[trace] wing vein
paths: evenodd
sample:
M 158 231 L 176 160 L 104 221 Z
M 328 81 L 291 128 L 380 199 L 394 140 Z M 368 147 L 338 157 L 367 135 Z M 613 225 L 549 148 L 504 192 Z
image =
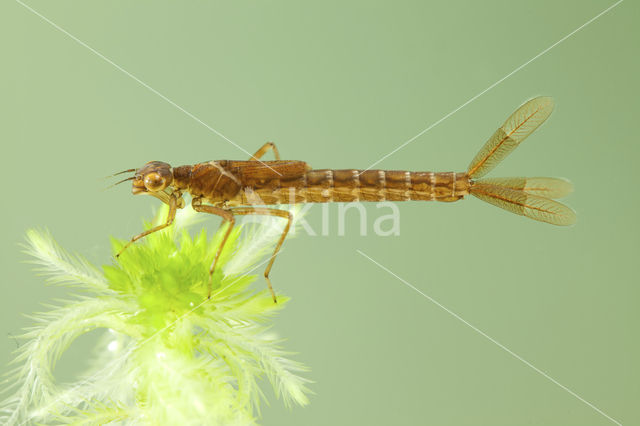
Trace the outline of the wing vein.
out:
M 477 169 L 478 169 L 499 149 L 507 139 L 508 139 L 521 127 L 525 124 L 535 115 L 543 108 L 539 106 L 533 113 L 524 120 L 508 134 L 499 141 L 499 143 L 494 146 L 487 155 L 485 155 L 483 159 L 474 166 L 468 173 L 469 175 L 473 175 Z

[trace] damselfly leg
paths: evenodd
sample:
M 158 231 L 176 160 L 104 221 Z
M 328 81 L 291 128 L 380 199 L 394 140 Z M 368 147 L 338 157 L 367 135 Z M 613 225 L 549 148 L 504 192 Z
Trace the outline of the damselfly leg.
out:
M 270 150 L 273 150 L 275 158 L 278 162 L 280 159 L 279 151 L 273 142 L 266 142 L 260 149 L 254 153 L 250 159 L 250 161 L 256 161 L 260 159 L 264 154 Z

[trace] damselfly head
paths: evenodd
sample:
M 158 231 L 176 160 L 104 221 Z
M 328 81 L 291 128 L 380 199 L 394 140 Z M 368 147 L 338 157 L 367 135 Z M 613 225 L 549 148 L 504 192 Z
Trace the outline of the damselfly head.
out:
M 136 194 L 148 192 L 157 192 L 162 191 L 170 185 L 173 181 L 173 175 L 171 166 L 166 163 L 158 161 L 150 161 L 141 168 L 136 170 L 136 172 L 133 178 L 132 189 L 132 193 Z

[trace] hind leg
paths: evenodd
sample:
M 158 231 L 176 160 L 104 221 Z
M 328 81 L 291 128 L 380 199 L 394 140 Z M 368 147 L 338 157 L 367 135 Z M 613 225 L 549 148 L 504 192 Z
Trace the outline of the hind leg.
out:
M 258 161 L 267 151 L 272 150 L 273 150 L 274 154 L 276 160 L 280 160 L 280 156 L 278 150 L 273 142 L 266 142 L 260 149 L 254 153 L 250 159 L 250 161 Z
M 231 210 L 234 215 L 254 215 L 277 216 L 287 219 L 287 223 L 282 233 L 264 273 L 264 276 L 273 299 L 274 303 L 277 303 L 277 299 L 270 280 L 269 275 L 274 262 L 289 231 L 293 217 L 289 211 L 270 208 L 239 207 Z

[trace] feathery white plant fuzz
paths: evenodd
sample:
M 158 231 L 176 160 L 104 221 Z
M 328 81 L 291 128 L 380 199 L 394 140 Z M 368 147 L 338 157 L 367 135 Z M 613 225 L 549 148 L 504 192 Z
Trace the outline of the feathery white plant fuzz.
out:
M 38 272 L 48 276 L 47 283 L 69 286 L 83 293 L 32 316 L 35 324 L 20 337 L 26 342 L 18 348 L 8 380 L 7 398 L 0 404 L 0 423 L 14 425 L 43 423 L 104 424 L 115 422 L 119 424 L 255 425 L 263 395 L 258 384 L 261 378 L 266 377 L 287 406 L 308 404 L 307 380 L 297 375 L 306 367 L 285 357 L 290 354 L 279 348 L 282 342 L 268 331 L 268 320 L 287 303 L 287 297 L 280 295 L 275 305 L 267 290 L 256 292 L 248 289 L 257 272 L 267 264 L 262 258 L 272 253 L 285 220 L 235 227 L 220 258 L 224 273 L 215 273 L 211 300 L 207 300 L 208 270 L 221 239 L 221 231 L 208 240 L 204 231 L 192 238 L 184 229 L 202 217 L 188 208 L 179 213 L 173 226 L 150 235 L 133 245 L 111 266 L 103 266 L 103 273 L 79 255 L 70 254 L 57 244 L 49 233 L 30 230 L 27 234 L 27 251 L 34 259 Z M 56 363 L 76 338 L 96 328 L 106 331 L 93 354 L 87 354 L 93 365 L 76 383 L 57 384 L 53 373 Z M 115 254 L 125 241 L 112 241 Z M 167 214 L 164 208 L 156 218 L 156 222 Z

